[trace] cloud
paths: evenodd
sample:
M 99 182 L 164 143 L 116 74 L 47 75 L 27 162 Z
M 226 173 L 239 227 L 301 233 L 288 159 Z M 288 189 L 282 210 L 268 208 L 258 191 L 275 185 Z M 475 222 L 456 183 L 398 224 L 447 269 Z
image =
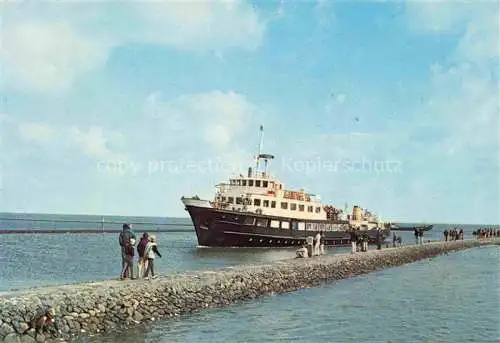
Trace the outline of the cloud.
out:
M 500 52 L 499 44 L 500 38 L 499 28 L 500 14 L 500 8 L 497 7 L 498 10 L 486 11 L 480 16 L 472 18 L 467 24 L 465 33 L 460 40 L 458 44 L 456 53 L 458 58 L 468 62 L 477 63 L 487 63 L 492 62 L 498 65 Z
M 47 92 L 57 92 L 68 89 L 78 75 L 93 69 L 106 62 L 107 54 L 107 46 L 97 37 L 93 38 L 86 36 L 66 22 L 20 22 L 14 25 L 6 27 L 2 32 L 3 42 L 0 57 L 3 63 L 2 71 L 5 78 L 4 82 L 16 89 L 26 88 L 31 90 Z
M 183 49 L 195 50 L 204 49 L 217 49 L 237 47 L 252 50 L 259 46 L 264 34 L 265 25 L 254 8 L 245 1 L 229 0 L 231 1 L 202 1 L 186 3 L 169 1 L 151 3 L 146 5 L 142 2 L 134 7 L 138 17 L 138 23 L 147 24 L 138 30 L 137 39 L 153 43 L 170 45 Z
M 206 144 L 220 151 L 225 151 L 231 143 L 238 144 L 234 141 L 239 134 L 244 134 L 250 122 L 257 122 L 262 115 L 262 109 L 248 101 L 244 95 L 233 92 L 212 91 L 204 93 L 188 94 L 169 100 L 164 100 L 158 92 L 151 93 L 146 99 L 145 110 L 146 115 L 152 119 L 161 119 L 161 125 L 172 133 L 177 132 L 181 133 L 175 140 L 187 139 L 191 141 L 200 140 L 195 137 L 202 137 L 202 144 Z
M 249 50 L 257 48 L 262 41 L 265 29 L 265 23 L 254 8 L 245 1 L 231 1 L 207 1 L 184 3 L 169 1 L 161 1 L 146 3 L 138 1 L 126 4 L 114 3 L 96 3 L 82 4 L 74 3 L 54 4 L 20 3 L 2 4 L 2 36 L 3 44 L 0 54 L 4 88 L 42 92 L 60 92 L 68 90 L 76 79 L 81 75 L 104 65 L 113 47 L 129 43 L 144 43 L 166 45 L 181 49 L 194 50 L 213 50 L 220 51 L 227 48 L 241 48 Z M 117 21 L 112 17 L 117 17 L 123 21 Z
M 19 132 L 22 138 L 27 140 L 40 141 L 46 141 L 50 140 L 54 138 L 54 132 L 51 126 L 43 123 L 21 123 L 19 126 Z
M 83 130 L 78 127 L 74 126 L 67 130 L 69 140 L 73 142 L 84 155 L 94 159 L 106 161 L 120 161 L 124 162 L 129 159 L 127 155 L 123 153 L 119 153 L 111 149 L 110 147 L 114 142 L 123 140 L 122 134 L 117 132 L 112 132 L 106 135 L 101 127 L 91 127 L 87 130 Z
M 497 1 L 484 1 L 477 3 L 472 3 L 444 0 L 434 1 L 409 1 L 405 3 L 405 18 L 408 25 L 416 34 L 453 35 L 459 35 L 459 40 L 455 52 L 449 59 L 453 62 L 462 62 L 481 63 L 493 60 L 498 64 L 499 50 L 499 34 L 500 6 Z
M 469 18 L 474 9 L 474 5 L 468 4 L 464 2 L 460 2 L 448 0 L 436 0 L 432 1 L 407 1 L 404 3 L 405 9 L 405 19 L 409 27 L 416 32 L 430 34 L 448 34 L 456 32 L 459 27 Z

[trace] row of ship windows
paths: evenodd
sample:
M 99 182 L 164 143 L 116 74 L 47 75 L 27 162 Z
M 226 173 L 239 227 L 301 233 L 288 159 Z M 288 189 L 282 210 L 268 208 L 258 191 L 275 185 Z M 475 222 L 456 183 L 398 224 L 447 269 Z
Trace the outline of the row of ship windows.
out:
M 263 200 L 259 199 L 254 199 L 253 204 L 254 206 L 276 208 L 276 201 Z M 298 207 L 298 211 L 303 212 L 305 211 L 305 205 L 301 204 L 297 205 L 296 203 L 290 203 L 290 210 L 296 211 Z M 232 203 L 243 205 L 243 198 L 237 197 L 235 201 L 234 197 L 227 197 L 227 203 L 234 204 Z M 314 210 L 317 214 L 321 212 L 321 207 L 314 208 L 313 206 L 308 206 L 306 211 L 312 213 Z M 288 202 L 281 202 L 280 205 L 281 209 L 288 210 Z M 224 196 L 221 201 L 226 202 L 226 198 Z
M 254 225 L 258 227 L 268 227 L 279 229 L 289 229 L 303 231 L 307 229 L 309 231 L 336 231 L 340 228 L 333 224 L 315 223 L 307 223 L 298 221 L 287 221 L 271 220 L 264 218 L 245 217 L 243 223 L 245 225 Z
M 230 185 L 237 186 L 242 186 L 257 187 L 268 188 L 269 183 L 267 182 L 269 181 L 260 180 L 256 180 L 248 179 L 250 180 L 242 179 L 233 179 L 231 180 L 230 181 Z M 280 185 L 280 190 L 282 187 L 282 185 Z

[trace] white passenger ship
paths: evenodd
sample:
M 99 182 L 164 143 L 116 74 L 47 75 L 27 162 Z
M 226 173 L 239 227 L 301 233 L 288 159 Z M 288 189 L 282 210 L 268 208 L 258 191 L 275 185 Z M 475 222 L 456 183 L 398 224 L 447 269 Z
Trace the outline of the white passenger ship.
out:
M 355 205 L 349 215 L 342 210 L 331 205 L 323 204 L 317 196 L 300 190 L 287 190 L 279 179 L 269 174 L 267 170 L 269 161 L 275 159 L 273 155 L 260 153 L 264 131 L 261 125 L 259 152 L 257 153 L 255 170 L 249 167 L 247 174 L 230 178 L 229 182 L 219 184 L 213 199 L 204 201 L 196 196 L 181 199 L 192 219 L 200 246 L 223 247 L 281 247 L 298 246 L 305 243 L 307 236 L 314 236 L 320 231 L 325 246 L 339 246 L 348 245 L 350 241 L 349 230 L 354 227 L 366 233 L 372 243 L 378 236 L 383 240 L 389 235 L 389 228 L 375 215 Z M 264 170 L 258 169 L 264 161 Z

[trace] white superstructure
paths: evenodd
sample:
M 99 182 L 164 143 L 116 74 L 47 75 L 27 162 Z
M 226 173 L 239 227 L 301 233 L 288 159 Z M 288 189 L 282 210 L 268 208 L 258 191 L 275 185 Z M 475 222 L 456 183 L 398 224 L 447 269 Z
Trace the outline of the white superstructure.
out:
M 350 225 L 364 229 L 370 229 L 378 226 L 382 227 L 376 216 L 358 206 L 354 206 L 350 215 L 331 205 L 326 205 L 321 202 L 318 197 L 301 190 L 287 190 L 281 181 L 267 172 L 268 161 L 274 159 L 273 155 L 261 154 L 263 129 L 261 125 L 261 138 L 259 148 L 259 152 L 256 157 L 255 171 L 250 166 L 246 175 L 233 176 L 226 182 L 216 185 L 217 189 L 213 201 L 183 198 L 185 205 L 222 209 L 241 212 L 254 213 L 268 216 L 283 217 L 305 221 L 341 220 L 348 221 Z M 264 160 L 264 170 L 259 170 L 260 160 Z

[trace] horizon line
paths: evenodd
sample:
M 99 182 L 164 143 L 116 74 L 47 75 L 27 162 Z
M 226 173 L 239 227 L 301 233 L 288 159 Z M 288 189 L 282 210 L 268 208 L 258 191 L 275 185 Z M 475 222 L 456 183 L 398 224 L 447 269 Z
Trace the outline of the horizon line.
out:
M 25 215 L 29 214 L 34 215 L 55 215 L 78 216 L 86 216 L 109 217 L 115 217 L 138 218 L 143 217 L 152 218 L 163 218 L 188 219 L 192 219 L 188 216 L 184 217 L 169 216 L 147 215 L 128 215 L 106 214 L 94 214 L 72 213 L 62 213 L 40 212 L 0 212 L 0 215 L 5 214 L 21 214 Z M 500 223 L 455 223 L 441 222 L 437 221 L 435 222 L 427 220 L 420 221 L 402 220 L 393 220 L 389 221 L 383 221 L 386 222 L 398 223 L 409 224 L 421 224 L 444 225 L 477 225 L 496 226 L 500 226 Z M 7 217 L 2 219 L 8 219 Z

